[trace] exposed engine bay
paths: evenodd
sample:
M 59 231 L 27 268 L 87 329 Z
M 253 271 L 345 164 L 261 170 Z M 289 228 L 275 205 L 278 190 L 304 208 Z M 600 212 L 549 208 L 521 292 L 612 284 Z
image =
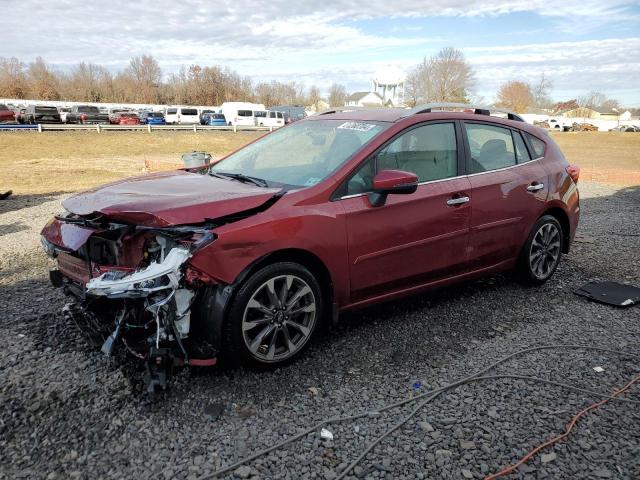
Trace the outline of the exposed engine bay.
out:
M 100 214 L 89 217 L 67 213 L 52 220 L 43 230 L 42 243 L 47 254 L 58 261 L 58 269 L 49 272 L 53 285 L 61 288 L 75 300 L 64 308 L 64 313 L 102 342 L 101 352 L 111 356 L 116 347 L 122 346 L 132 355 L 145 362 L 146 369 L 145 380 L 148 392 L 152 393 L 167 388 L 173 366 L 182 364 L 204 366 L 215 365 L 217 350 L 202 334 L 194 339 L 192 321 L 192 308 L 196 299 L 205 294 L 205 290 L 214 286 L 214 281 L 186 264 L 195 252 L 214 241 L 213 224 L 160 228 L 113 223 Z M 55 244 L 47 239 L 58 239 Z

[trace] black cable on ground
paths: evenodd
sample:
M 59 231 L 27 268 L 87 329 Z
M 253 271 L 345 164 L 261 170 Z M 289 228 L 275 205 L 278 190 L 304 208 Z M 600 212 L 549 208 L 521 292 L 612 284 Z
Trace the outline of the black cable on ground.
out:
M 610 395 L 600 393 L 558 382 L 558 383 L 539 378 L 516 375 L 505 375 L 481 376 L 485 373 L 517 356 L 535 351 L 558 349 L 583 349 L 610 353 L 637 358 L 640 356 L 629 352 L 583 345 L 567 344 L 547 345 L 522 349 L 504 357 L 484 368 L 458 381 L 451 383 L 432 391 L 390 404 L 378 409 L 342 417 L 334 417 L 324 420 L 313 426 L 268 448 L 262 450 L 228 466 L 209 474 L 199 477 L 199 480 L 211 479 L 228 472 L 297 440 L 331 423 L 342 422 L 369 416 L 378 416 L 381 412 L 386 411 L 426 398 L 403 419 L 374 440 L 363 452 L 340 473 L 336 480 L 341 480 L 354 468 L 358 465 L 372 449 L 389 435 L 413 418 L 423 407 L 444 392 L 475 381 L 497 379 L 514 378 L 551 384 L 604 397 L 610 397 Z M 638 401 L 626 400 L 636 403 Z

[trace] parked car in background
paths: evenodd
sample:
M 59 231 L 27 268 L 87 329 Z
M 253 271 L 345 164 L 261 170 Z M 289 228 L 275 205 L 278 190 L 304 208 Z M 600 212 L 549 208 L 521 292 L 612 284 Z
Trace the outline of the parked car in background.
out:
M 22 116 L 22 123 L 29 124 L 53 124 L 62 123 L 57 107 L 52 106 L 34 105 L 27 106 L 23 115 Z
M 58 107 L 58 111 L 60 115 L 61 122 L 63 123 L 67 123 L 67 115 L 71 110 L 71 108 L 67 107 Z
M 247 102 L 226 102 L 221 105 L 220 110 L 224 115 L 228 125 L 249 126 L 255 126 L 256 122 L 254 112 L 259 111 L 264 111 L 265 109 L 264 105 Z
M 109 117 L 107 113 L 100 113 L 99 108 L 94 106 L 84 105 L 72 107 L 70 112 L 67 113 L 67 123 L 76 124 L 109 124 L 110 122 Z
M 0 123 L 17 123 L 16 120 L 14 111 L 10 109 L 9 108 L 8 106 L 4 104 L 0 104 Z
M 275 127 L 280 127 L 285 125 L 285 120 L 283 112 L 270 111 L 260 112 L 266 114 L 258 118 L 256 114 L 256 125 L 260 126 Z
M 507 119 L 489 114 L 442 110 L 443 103 L 407 109 L 360 110 L 313 116 L 271 133 L 201 170 L 182 170 L 118 181 L 63 200 L 65 213 L 50 220 L 41 233 L 45 253 L 57 259 L 58 269 L 51 272 L 52 283 L 77 299 L 75 312 L 87 316 L 104 337 L 123 338 L 127 349 L 147 363 L 147 378 L 163 378 L 176 356 L 186 363 L 213 365 L 218 357 L 260 367 L 284 365 L 302 354 L 323 325 L 338 321 L 340 313 L 494 273 L 512 270 L 523 284 L 539 285 L 551 279 L 564 253 L 568 253 L 579 223 L 578 167 L 569 164 L 550 135 L 510 112 Z
M 297 105 L 282 105 L 269 108 L 268 110 L 273 111 L 278 111 L 284 113 L 284 120 L 286 124 L 301 120 L 305 118 L 306 114 L 303 106 Z
M 136 113 L 130 112 L 121 112 L 116 115 L 116 123 L 119 125 L 140 125 L 140 119 Z
M 220 113 L 206 113 L 202 115 L 201 125 L 218 126 L 227 126 L 226 120 L 224 114 Z
M 109 122 L 112 124 L 118 124 L 118 118 L 121 113 L 130 112 L 130 110 L 126 109 L 119 108 L 115 108 L 113 109 L 109 109 L 108 112 Z
M 197 109 L 189 107 L 170 107 L 165 110 L 165 122 L 168 124 L 196 124 L 200 123 L 200 117 Z
M 26 123 L 26 116 L 25 118 L 26 111 L 26 107 L 20 107 L 14 111 L 16 120 L 18 121 L 18 123 L 22 124 Z
M 165 125 L 165 118 L 163 112 L 158 112 L 144 111 L 140 113 L 140 121 L 142 124 L 159 125 Z

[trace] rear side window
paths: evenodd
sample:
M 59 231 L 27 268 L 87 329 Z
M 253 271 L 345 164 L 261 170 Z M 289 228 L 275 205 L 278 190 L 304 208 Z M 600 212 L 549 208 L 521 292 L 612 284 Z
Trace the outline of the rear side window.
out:
M 198 113 L 196 109 L 181 109 L 181 114 L 184 115 L 198 115 Z
M 505 128 L 485 124 L 465 123 L 469 149 L 471 156 L 471 173 L 480 173 L 512 166 L 516 164 L 516 158 L 513 141 L 510 130 Z
M 277 112 L 277 118 L 278 118 L 282 119 L 283 117 L 283 113 L 281 112 Z
M 377 154 L 377 171 L 388 169 L 397 169 L 414 173 L 419 176 L 419 182 L 433 181 L 457 176 L 457 154 L 455 128 L 453 123 L 426 124 L 412 129 L 397 138 Z
M 241 117 L 249 117 L 253 116 L 253 111 L 249 110 L 238 110 L 237 115 Z
M 255 117 L 267 118 L 267 112 L 265 111 L 257 111 L 254 113 Z
M 541 140 L 534 136 L 527 133 L 525 134 L 533 150 L 534 156 L 537 158 L 543 157 L 545 153 L 545 143 Z
M 531 160 L 529 153 L 522 137 L 520 133 L 512 131 L 516 154 L 517 162 L 518 164 L 527 162 Z

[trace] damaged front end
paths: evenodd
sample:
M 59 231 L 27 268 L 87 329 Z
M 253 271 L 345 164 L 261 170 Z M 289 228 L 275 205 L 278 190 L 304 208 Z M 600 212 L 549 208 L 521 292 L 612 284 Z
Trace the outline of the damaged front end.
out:
M 167 388 L 173 366 L 183 364 L 203 366 L 214 365 L 218 351 L 203 335 L 192 335 L 193 306 L 206 287 L 215 285 L 217 281 L 189 266 L 189 260 L 198 250 L 215 241 L 214 225 L 159 227 L 132 225 L 111 221 L 103 215 L 82 216 L 69 213 L 56 217 L 45 226 L 42 233 L 42 243 L 46 253 L 57 260 L 58 268 L 50 272 L 51 283 L 75 298 L 74 302 L 65 309 L 65 313 L 101 343 L 101 351 L 111 356 L 116 348 L 121 348 L 145 362 L 147 389 L 150 393 Z

